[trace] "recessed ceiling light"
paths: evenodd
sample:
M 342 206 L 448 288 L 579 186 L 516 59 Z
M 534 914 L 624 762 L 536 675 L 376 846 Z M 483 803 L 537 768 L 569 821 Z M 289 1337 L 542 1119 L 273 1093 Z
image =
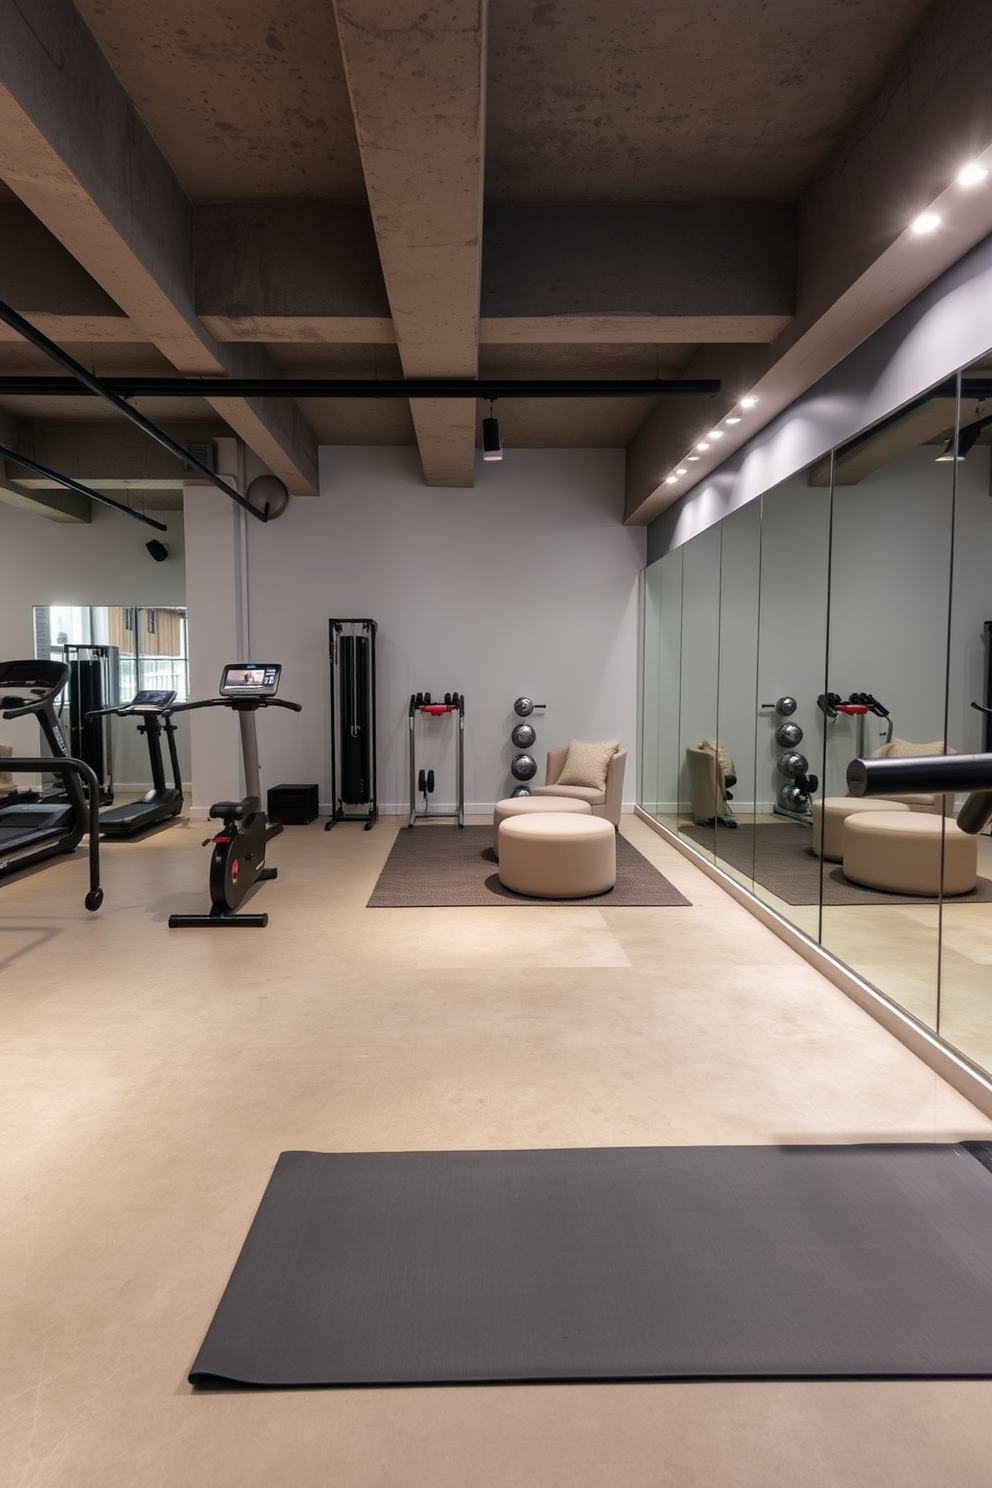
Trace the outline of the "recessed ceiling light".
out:
M 681 466 L 676 469 L 675 474 L 679 476 L 685 476 L 688 472 L 685 466 Z
M 740 402 L 742 408 L 747 409 L 753 408 L 757 404 L 758 400 L 756 396 L 748 396 L 741 399 Z
M 703 440 L 696 444 L 696 449 L 700 451 L 704 451 L 708 450 L 710 446 L 707 441 Z
M 686 457 L 688 462 L 697 461 L 701 458 L 698 454 L 691 454 Z
M 911 230 L 918 235 L 923 235 L 934 231 L 940 224 L 941 219 L 938 213 L 931 211 L 923 211 L 911 222 Z
M 674 474 L 670 474 L 666 479 L 666 484 L 677 484 L 677 478 Z
M 735 425 L 741 422 L 742 420 L 740 415 L 728 415 L 725 421 L 730 425 Z
M 707 438 L 711 440 L 720 440 L 723 436 L 723 431 L 716 429 L 709 431 Z
M 958 184 L 968 187 L 979 184 L 989 176 L 989 169 L 976 162 L 972 162 L 965 165 L 958 173 L 956 177 Z

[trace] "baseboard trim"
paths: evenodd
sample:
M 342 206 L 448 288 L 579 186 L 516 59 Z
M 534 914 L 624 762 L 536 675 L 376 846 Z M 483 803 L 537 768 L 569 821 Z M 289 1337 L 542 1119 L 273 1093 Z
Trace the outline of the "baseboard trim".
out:
M 637 806 L 634 814 L 716 883 L 836 986 L 860 1006 L 936 1073 L 974 1105 L 984 1116 L 992 1118 L 992 1077 L 909 1013 L 857 974 L 698 852 L 691 845 Z

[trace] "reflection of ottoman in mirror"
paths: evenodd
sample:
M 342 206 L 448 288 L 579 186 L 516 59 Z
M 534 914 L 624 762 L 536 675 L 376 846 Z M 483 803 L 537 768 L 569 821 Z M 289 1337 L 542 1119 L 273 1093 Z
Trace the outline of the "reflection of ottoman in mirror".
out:
M 496 803 L 493 818 L 493 836 L 492 845 L 494 854 L 499 857 L 499 831 L 501 824 L 511 816 L 556 813 L 568 813 L 586 816 L 592 816 L 592 807 L 587 801 L 565 797 L 529 796 L 504 798 Z
M 580 898 L 603 893 L 614 886 L 616 878 L 616 832 L 611 823 L 599 817 L 569 814 L 551 813 L 514 816 L 505 820 L 499 829 L 499 879 L 504 886 L 520 894 L 545 898 Z
M 845 821 L 854 814 L 889 812 L 908 814 L 910 810 L 909 805 L 883 800 L 849 797 L 831 797 L 813 801 L 812 845 L 815 852 L 829 861 L 842 862 L 844 855 L 844 841 L 843 832 Z
M 961 895 L 975 888 L 977 877 L 977 836 L 963 832 L 953 821 L 936 815 L 908 811 L 904 813 L 870 812 L 847 817 L 843 829 L 844 844 L 843 869 L 845 876 L 858 884 L 899 893 L 938 896 L 942 891 L 945 896 Z

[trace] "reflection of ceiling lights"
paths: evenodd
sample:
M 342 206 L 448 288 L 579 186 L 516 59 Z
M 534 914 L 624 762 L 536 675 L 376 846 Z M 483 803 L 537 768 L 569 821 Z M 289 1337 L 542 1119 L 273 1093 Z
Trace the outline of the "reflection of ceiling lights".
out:
M 984 428 L 992 422 L 992 418 L 985 418 L 963 426 L 947 440 L 941 452 L 936 458 L 936 463 L 963 461 L 974 447 Z
M 707 438 L 710 440 L 720 440 L 723 436 L 723 431 L 716 429 L 709 431 Z
M 923 211 L 911 222 L 911 229 L 915 234 L 924 235 L 934 231 L 940 225 L 941 219 L 938 213 L 931 211 Z
M 695 448 L 700 451 L 704 451 L 708 450 L 710 446 L 706 440 L 698 442 Z
M 740 402 L 741 407 L 745 409 L 750 409 L 757 405 L 758 399 L 754 396 L 748 396 L 741 399 Z
M 701 458 L 698 454 L 691 454 L 686 457 L 688 462 L 697 461 Z
M 678 476 L 685 476 L 688 472 L 685 466 L 681 466 L 676 468 L 675 474 Z
M 666 484 L 677 484 L 677 478 L 675 474 L 670 474 L 666 479 Z
M 727 416 L 725 421 L 729 425 L 735 425 L 743 421 L 740 415 L 731 414 Z
M 976 162 L 967 163 L 958 173 L 956 179 L 958 184 L 968 187 L 978 185 L 988 177 L 989 173 L 988 168 Z

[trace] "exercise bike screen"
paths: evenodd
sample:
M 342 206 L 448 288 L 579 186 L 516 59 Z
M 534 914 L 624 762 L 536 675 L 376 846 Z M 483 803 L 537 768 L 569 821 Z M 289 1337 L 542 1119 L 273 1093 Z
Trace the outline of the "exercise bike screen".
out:
M 281 672 L 281 664 L 246 664 L 230 664 L 224 668 L 219 690 L 221 696 L 241 696 L 246 695 L 273 696 L 277 693 Z

